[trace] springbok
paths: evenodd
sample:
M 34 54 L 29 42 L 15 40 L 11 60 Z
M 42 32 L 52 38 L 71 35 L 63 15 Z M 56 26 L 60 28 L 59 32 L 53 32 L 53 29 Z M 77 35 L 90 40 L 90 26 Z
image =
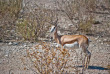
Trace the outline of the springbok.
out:
M 66 47 L 74 47 L 74 46 L 77 43 L 79 46 L 78 47 L 82 49 L 85 55 L 84 62 L 83 64 L 84 66 L 83 66 L 84 68 L 88 68 L 88 65 L 90 61 L 90 58 L 91 58 L 91 53 L 88 51 L 88 46 L 89 46 L 89 39 L 86 36 L 83 35 L 58 35 L 58 33 L 57 33 L 57 22 L 58 20 L 57 20 L 52 24 L 52 27 L 51 27 L 50 32 L 53 33 L 53 37 L 55 39 L 56 42 L 62 46 L 63 49 L 65 45 Z M 86 59 L 87 58 L 87 59 Z M 86 60 L 86 61 L 85 61 Z

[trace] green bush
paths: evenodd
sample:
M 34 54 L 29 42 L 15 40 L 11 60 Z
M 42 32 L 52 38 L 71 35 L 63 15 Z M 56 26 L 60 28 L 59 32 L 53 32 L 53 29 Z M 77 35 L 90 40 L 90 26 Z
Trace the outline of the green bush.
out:
M 22 8 L 22 0 L 0 0 L 0 30 L 1 28 L 0 33 L 0 39 L 1 41 L 5 41 L 7 39 L 14 39 L 12 38 L 14 35 L 15 34 L 11 31 L 14 30 L 15 26 L 15 23 L 18 18 L 20 11 Z
M 17 31 L 18 35 L 20 35 L 24 40 L 35 41 L 39 40 L 39 38 L 44 38 L 46 35 L 47 31 L 48 31 L 51 24 L 49 24 L 53 21 L 55 21 L 54 16 L 55 18 L 55 12 L 51 10 L 46 9 L 44 6 L 36 6 L 36 9 L 31 9 L 33 10 L 23 15 L 22 18 L 20 18 L 17 22 Z
M 83 32 L 90 32 L 91 30 L 92 25 L 94 22 L 94 21 L 91 17 L 90 19 L 85 21 L 81 21 L 79 25 L 79 29 L 77 30 L 81 30 Z
M 22 7 L 22 0 L 10 0 L 8 1 L 8 0 L 2 0 L 0 1 L 0 12 L 2 13 L 0 14 L 3 18 L 6 14 L 8 14 L 8 16 L 10 16 L 12 18 L 12 17 L 18 17 L 18 13 L 19 13 Z M 1 14 L 2 14 L 2 15 Z
M 17 33 L 23 38 L 25 39 L 23 40 L 35 40 L 35 32 L 36 24 L 34 24 L 34 25 L 29 22 L 28 20 L 24 19 L 20 20 L 19 20 L 16 26 L 17 28 Z M 34 21 L 33 23 L 35 23 Z

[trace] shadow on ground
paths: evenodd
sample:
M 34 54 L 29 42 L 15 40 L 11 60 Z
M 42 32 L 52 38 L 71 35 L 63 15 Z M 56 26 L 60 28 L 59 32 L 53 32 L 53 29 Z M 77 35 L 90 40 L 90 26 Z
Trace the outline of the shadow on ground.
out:
M 88 69 L 92 69 L 101 70 L 110 70 L 110 69 L 99 66 L 89 66 Z M 82 66 L 77 66 L 80 67 L 84 67 Z

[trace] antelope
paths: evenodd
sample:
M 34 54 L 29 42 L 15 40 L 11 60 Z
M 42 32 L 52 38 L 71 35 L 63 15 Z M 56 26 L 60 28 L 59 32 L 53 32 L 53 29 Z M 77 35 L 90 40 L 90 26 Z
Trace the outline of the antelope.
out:
M 80 45 L 77 47 L 82 48 L 80 49 L 84 52 L 85 58 L 84 59 L 83 68 L 88 68 L 88 65 L 90 61 L 91 55 L 92 54 L 88 51 L 89 41 L 89 40 L 86 36 L 82 35 L 58 35 L 57 30 L 57 21 L 59 20 L 57 20 L 53 23 L 52 24 L 52 28 L 51 26 L 50 32 L 53 33 L 53 37 L 56 42 L 61 45 L 61 48 L 64 48 L 64 46 L 69 47 L 74 47 L 75 43 L 76 44 Z M 86 59 L 87 57 L 87 61 Z M 86 61 L 85 62 L 85 60 L 86 60 Z

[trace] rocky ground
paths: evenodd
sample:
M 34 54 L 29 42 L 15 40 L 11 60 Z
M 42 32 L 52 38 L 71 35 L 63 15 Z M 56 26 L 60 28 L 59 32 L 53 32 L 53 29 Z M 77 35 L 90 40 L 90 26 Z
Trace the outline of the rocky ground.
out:
M 94 31 L 96 32 L 90 35 L 90 34 L 87 35 L 90 40 L 91 41 L 89 46 L 89 50 L 91 53 L 92 54 L 89 66 L 89 68 L 84 71 L 84 74 L 110 74 L 110 27 L 107 27 L 107 24 L 110 24 L 109 20 L 110 18 L 110 14 L 105 14 L 103 17 L 102 14 L 99 14 L 95 13 L 96 17 L 97 15 L 96 21 L 100 21 L 102 23 L 100 24 L 96 24 L 92 26 Z M 36 43 L 24 42 L 9 41 L 4 43 L 2 42 L 0 42 L 0 74 L 36 74 L 36 73 L 35 69 L 32 69 L 32 64 L 27 57 L 27 55 L 26 51 L 30 49 L 29 48 L 34 46 L 38 44 L 36 41 Z M 61 20 L 64 19 L 63 17 L 62 19 L 60 19 L 60 21 L 65 22 L 67 22 L 65 23 L 58 22 L 61 24 L 59 24 L 60 28 L 58 29 L 59 34 L 78 34 L 76 33 L 80 34 L 81 33 L 71 32 L 73 28 L 70 23 L 67 23 L 68 22 L 64 20 Z M 74 73 L 72 68 L 69 68 L 71 72 L 71 74 L 75 74 Z M 78 69 L 80 70 L 82 69 L 82 65 L 79 65 Z M 36 0 L 33 0 L 33 3 L 35 3 L 34 1 Z M 70 24 L 70 26 L 66 25 L 69 24 Z M 38 0 L 39 2 L 42 0 Z M 48 43 L 49 43 L 48 39 L 47 42 Z M 43 2 L 46 0 L 41 1 Z M 63 26 L 61 25 L 62 23 L 63 25 Z M 72 56 L 70 57 L 75 57 L 73 56 Z M 105 25 L 106 23 L 106 27 Z M 53 43 L 52 45 L 54 45 Z M 71 53 L 72 55 L 72 52 Z
M 27 50 L 31 47 L 35 46 L 35 45 L 39 43 L 35 43 L 23 42 L 25 43 L 21 42 L 23 43 L 17 42 L 11 42 L 9 43 L 0 43 L 0 74 L 36 74 L 36 71 L 32 69 L 31 68 L 31 63 L 30 63 L 28 58 L 27 60 L 27 55 L 26 50 Z M 89 36 L 89 38 L 90 38 L 92 42 L 90 42 L 89 50 L 92 54 L 91 61 L 90 60 L 89 68 L 84 71 L 84 74 L 110 74 L 110 69 L 109 71 L 110 67 L 109 68 L 110 64 L 110 39 L 108 38 L 97 37 Z M 79 69 L 83 67 L 79 66 Z

